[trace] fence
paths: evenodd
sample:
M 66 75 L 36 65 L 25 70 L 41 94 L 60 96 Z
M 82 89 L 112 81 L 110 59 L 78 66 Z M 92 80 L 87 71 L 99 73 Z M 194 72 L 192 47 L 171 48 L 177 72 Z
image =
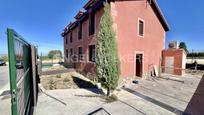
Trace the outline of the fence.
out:
M 16 32 L 12 29 L 7 29 L 8 46 L 9 62 L 10 83 L 11 95 L 11 101 L 12 115 L 27 115 L 32 113 L 33 108 L 36 104 L 37 98 L 37 81 L 36 79 L 38 75 L 37 76 L 36 61 L 36 57 L 37 49 L 26 41 Z

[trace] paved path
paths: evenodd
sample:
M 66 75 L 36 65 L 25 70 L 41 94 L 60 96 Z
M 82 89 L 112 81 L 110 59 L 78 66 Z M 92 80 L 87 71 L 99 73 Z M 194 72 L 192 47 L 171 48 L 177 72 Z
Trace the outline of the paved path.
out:
M 11 115 L 11 107 L 10 103 L 11 103 L 10 97 L 9 95 L 5 96 L 3 96 L 1 95 L 4 91 L 8 91 L 9 89 L 9 70 L 8 66 L 0 66 L 0 111 L 1 113 L 0 114 L 5 115 Z
M 103 113 L 103 115 L 168 115 L 175 115 L 174 113 L 170 112 L 169 111 L 149 102 L 126 91 L 122 90 L 118 93 L 119 100 L 112 103 L 106 103 L 105 100 L 99 97 L 94 93 L 88 90 L 84 89 L 66 89 L 62 90 L 47 90 L 46 92 L 50 95 L 66 103 L 66 105 L 63 104 L 59 101 L 44 94 L 40 93 L 39 96 L 38 100 L 38 104 L 35 115 L 43 115 L 47 114 L 52 115 L 89 115 L 93 114 L 100 115 L 100 113 Z
M 9 79 L 9 70 L 8 66 L 0 66 L 0 89 L 3 88 L 7 83 L 8 85 Z
M 53 115 L 67 115 L 65 114 L 74 115 L 85 115 L 94 114 L 94 112 L 100 112 L 95 115 L 102 113 L 105 115 L 110 115 L 108 114 L 115 115 L 179 115 L 183 113 L 192 113 L 192 115 L 202 115 L 204 109 L 203 105 L 204 99 L 200 100 L 204 94 L 201 95 L 201 92 L 203 92 L 204 86 L 204 77 L 201 81 L 202 76 L 187 76 L 183 77 L 179 77 L 175 78 L 171 77 L 173 79 L 177 79 L 185 82 L 179 82 L 175 80 L 165 79 L 159 79 L 155 81 L 144 80 L 140 81 L 138 85 L 132 84 L 125 87 L 131 90 L 121 89 L 116 95 L 118 96 L 119 100 L 115 102 L 111 103 L 106 103 L 102 98 L 95 96 L 91 96 L 96 94 L 92 92 L 85 89 L 76 89 L 54 90 L 50 90 L 46 92 L 67 104 L 66 106 L 59 102 L 43 94 L 40 94 L 38 100 L 38 104 L 36 112 L 37 115 L 42 115 L 46 114 Z M 193 94 L 197 91 L 197 95 Z
M 202 107 L 198 109 L 198 104 L 197 106 L 197 104 L 192 105 L 194 106 L 193 108 L 191 103 L 195 103 L 197 99 L 198 101 L 198 97 L 194 96 L 193 96 L 195 92 L 198 92 L 195 90 L 199 90 L 201 93 L 204 89 L 204 81 L 200 82 L 203 78 L 200 76 L 187 74 L 183 77 L 180 76 L 174 77 L 170 75 L 166 74 L 167 75 L 163 75 L 163 77 L 170 78 L 172 79 L 158 79 L 154 81 L 148 80 L 146 80 L 140 81 L 139 85 L 133 85 L 129 88 L 125 88 L 125 90 L 132 94 L 160 107 L 170 112 L 174 113 L 178 115 L 185 114 L 199 115 L 200 114 L 196 114 L 195 110 L 193 111 L 192 111 L 195 106 L 197 107 L 196 110 L 200 112 L 201 113 L 203 113 L 204 111 L 202 111 L 204 108 Z M 192 98 L 195 98 L 193 102 L 192 102 Z M 184 82 L 179 82 L 182 81 Z M 200 87 L 197 86 L 199 85 Z M 204 103 L 200 104 L 201 105 Z

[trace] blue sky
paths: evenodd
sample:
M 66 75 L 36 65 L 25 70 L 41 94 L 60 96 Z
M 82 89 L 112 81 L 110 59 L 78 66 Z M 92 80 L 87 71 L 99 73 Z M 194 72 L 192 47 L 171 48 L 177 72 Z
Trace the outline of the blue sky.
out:
M 15 29 L 18 33 L 22 35 L 26 40 L 34 44 L 38 45 L 39 49 L 39 53 L 46 53 L 50 50 L 57 49 L 63 50 L 63 40 L 60 34 L 65 26 L 74 19 L 75 14 L 79 11 L 88 0 L 0 0 L 1 7 L 0 8 L 0 54 L 7 53 L 6 29 L 7 27 Z M 204 50 L 204 12 L 203 14 L 204 8 L 203 6 L 204 2 L 203 0 L 198 0 L 194 1 L 190 0 L 157 0 L 159 5 L 167 20 L 170 26 L 170 30 L 167 34 L 167 38 L 166 41 L 167 43 L 172 40 L 182 41 L 186 42 L 189 49 Z

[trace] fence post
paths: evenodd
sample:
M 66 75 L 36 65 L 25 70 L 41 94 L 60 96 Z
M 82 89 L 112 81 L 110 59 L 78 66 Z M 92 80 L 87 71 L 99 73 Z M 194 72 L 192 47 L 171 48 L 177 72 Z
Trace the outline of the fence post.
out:
M 8 50 L 9 62 L 9 66 L 10 82 L 10 87 L 11 91 L 10 89 L 11 95 L 11 104 L 12 102 L 11 107 L 12 115 L 18 115 L 17 104 L 17 94 L 16 87 L 17 89 L 16 80 L 16 69 L 15 65 L 16 65 L 15 55 L 14 42 L 14 37 L 13 39 L 14 33 L 12 29 L 7 29 L 8 46 Z

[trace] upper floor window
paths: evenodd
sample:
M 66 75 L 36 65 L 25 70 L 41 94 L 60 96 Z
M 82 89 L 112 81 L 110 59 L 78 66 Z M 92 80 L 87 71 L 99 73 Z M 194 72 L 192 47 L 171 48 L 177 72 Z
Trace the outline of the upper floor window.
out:
M 95 57 L 96 53 L 95 49 L 95 45 L 90 45 L 89 48 L 89 62 L 95 62 Z
M 95 13 L 93 11 L 89 16 L 89 35 L 93 35 L 95 32 Z
M 144 21 L 140 19 L 139 18 L 138 29 L 139 29 L 138 32 L 139 36 L 144 37 Z
M 68 59 L 69 54 L 68 53 L 68 49 L 66 49 L 66 58 Z
M 72 31 L 70 34 L 70 43 L 72 43 L 73 42 Z
M 73 54 L 73 49 L 71 47 L 69 50 L 69 58 L 72 62 L 73 60 L 73 56 L 72 58 Z
M 65 44 L 68 44 L 67 35 L 65 38 Z
M 82 61 L 83 59 L 83 49 L 84 48 L 80 47 L 78 49 L 78 57 L 79 61 Z
M 82 23 L 80 21 L 79 25 L 78 34 L 78 40 L 81 40 L 82 38 Z

